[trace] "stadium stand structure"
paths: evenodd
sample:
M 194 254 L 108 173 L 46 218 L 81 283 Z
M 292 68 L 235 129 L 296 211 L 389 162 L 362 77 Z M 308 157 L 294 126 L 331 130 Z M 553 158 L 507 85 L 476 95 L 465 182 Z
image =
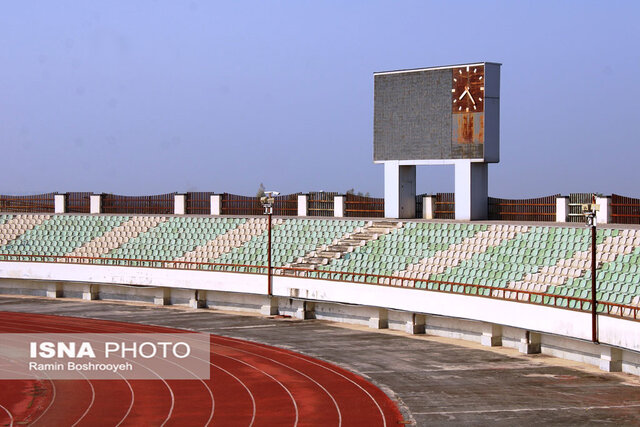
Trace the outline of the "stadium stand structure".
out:
M 407 221 L 276 217 L 272 227 L 272 265 L 274 274 L 302 280 L 325 280 L 383 285 L 394 288 L 410 288 L 508 300 L 589 313 L 591 296 L 590 232 L 582 226 L 568 224 L 559 225 L 451 222 L 415 220 Z M 62 264 L 101 264 L 111 266 L 147 267 L 184 270 L 216 270 L 222 273 L 235 272 L 267 273 L 267 222 L 265 217 L 186 216 L 182 215 L 42 214 L 0 214 L 0 261 L 43 262 Z M 598 313 L 639 321 L 640 293 L 640 230 L 621 225 L 598 228 L 597 251 Z M 5 277 L 0 262 L 0 280 Z M 1 282 L 0 291 L 6 288 L 6 282 Z

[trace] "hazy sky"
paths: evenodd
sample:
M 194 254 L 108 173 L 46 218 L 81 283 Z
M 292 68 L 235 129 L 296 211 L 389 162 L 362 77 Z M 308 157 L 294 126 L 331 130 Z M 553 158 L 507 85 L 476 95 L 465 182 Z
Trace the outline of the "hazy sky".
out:
M 531 197 L 557 193 L 596 191 L 640 197 L 640 1 L 626 1 L 383 1 L 58 1 L 3 1 L 0 14 L 0 194 L 19 194 L 55 191 L 87 191 L 137 195 L 180 191 L 212 191 L 254 195 L 260 182 L 284 193 L 322 190 L 343 192 L 349 189 L 383 195 L 383 166 L 373 164 L 373 72 L 483 61 L 502 62 L 501 97 L 501 163 L 490 166 L 489 195 L 504 197 Z M 453 191 L 453 167 L 418 167 L 418 192 Z

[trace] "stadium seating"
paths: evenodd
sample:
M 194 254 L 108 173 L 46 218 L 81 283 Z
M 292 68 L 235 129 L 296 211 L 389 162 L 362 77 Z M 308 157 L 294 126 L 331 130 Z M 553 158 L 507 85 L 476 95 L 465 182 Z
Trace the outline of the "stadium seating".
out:
M 434 289 L 434 281 L 491 286 L 500 289 L 500 296 L 525 299 L 530 295 L 519 291 L 546 293 L 547 297 L 532 295 L 531 301 L 544 303 L 554 296 L 561 299 L 568 296 L 589 299 L 591 286 L 590 235 L 585 227 L 412 221 L 389 223 L 346 219 L 278 218 L 273 219 L 272 242 L 272 266 L 277 267 L 295 266 L 304 260 L 308 261 L 304 274 L 331 279 L 331 272 L 353 273 L 351 280 L 366 280 L 356 273 L 393 276 L 383 280 L 385 284 Z M 58 260 L 67 263 L 76 257 L 103 258 L 107 263 L 118 264 L 116 259 L 143 260 L 140 265 L 158 265 L 152 261 L 173 261 L 177 267 L 190 268 L 195 263 L 205 263 L 264 266 L 267 258 L 267 221 L 265 217 L 246 218 L 193 216 L 2 214 L 0 218 L 0 254 L 75 257 Z M 640 305 L 640 230 L 619 226 L 598 228 L 597 240 L 598 300 L 627 305 Z M 459 286 L 446 286 L 439 289 L 490 295 L 490 290 Z M 319 262 L 317 254 L 329 254 Z M 224 267 L 207 266 L 213 270 Z M 570 300 L 565 306 L 572 308 Z

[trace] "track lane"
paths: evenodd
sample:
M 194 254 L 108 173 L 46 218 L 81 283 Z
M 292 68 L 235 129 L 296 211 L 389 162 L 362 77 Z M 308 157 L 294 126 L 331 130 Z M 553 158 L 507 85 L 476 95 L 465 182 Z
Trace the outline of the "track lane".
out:
M 209 420 L 216 425 L 297 425 L 341 425 L 392 425 L 402 419 L 396 407 L 383 392 L 360 377 L 328 363 L 289 351 L 256 343 L 212 335 L 210 339 L 211 353 L 211 379 L 206 381 L 213 395 L 207 396 L 203 387 L 194 387 L 194 380 L 167 380 L 167 388 L 175 394 L 174 408 L 163 421 L 167 425 L 206 425 Z M 127 418 L 119 425 L 134 425 L 159 420 L 158 415 L 163 409 L 150 405 L 139 406 L 140 401 L 163 400 L 157 398 L 161 393 L 154 380 L 131 380 L 136 402 L 129 407 L 116 406 L 110 410 L 97 410 L 113 388 L 118 388 L 121 395 L 127 388 L 126 383 L 115 380 L 111 385 L 102 380 L 94 385 L 96 395 L 94 408 L 86 413 L 80 425 L 94 425 L 105 414 L 112 414 L 116 410 Z M 157 326 L 82 318 L 82 322 L 72 317 L 10 313 L 9 318 L 16 315 L 30 317 L 35 323 L 20 323 L 25 327 L 40 327 L 47 324 L 59 329 L 71 328 L 76 332 L 111 333 L 128 332 L 183 333 L 187 331 Z M 16 324 L 15 319 L 6 319 L 7 313 L 0 312 L 0 332 L 5 319 Z M 215 402 L 216 412 L 208 411 L 208 398 Z M 201 414 L 210 412 L 211 416 L 202 418 Z M 112 425 L 123 419 L 117 418 Z

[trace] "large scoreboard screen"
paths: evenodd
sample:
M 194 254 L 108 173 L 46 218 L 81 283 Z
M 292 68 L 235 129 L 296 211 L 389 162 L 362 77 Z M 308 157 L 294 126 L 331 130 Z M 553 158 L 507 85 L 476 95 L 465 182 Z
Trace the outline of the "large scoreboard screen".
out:
M 374 161 L 405 160 L 445 160 L 468 159 L 487 162 L 499 162 L 499 96 L 500 64 L 492 63 L 476 63 L 452 66 L 374 73 Z

